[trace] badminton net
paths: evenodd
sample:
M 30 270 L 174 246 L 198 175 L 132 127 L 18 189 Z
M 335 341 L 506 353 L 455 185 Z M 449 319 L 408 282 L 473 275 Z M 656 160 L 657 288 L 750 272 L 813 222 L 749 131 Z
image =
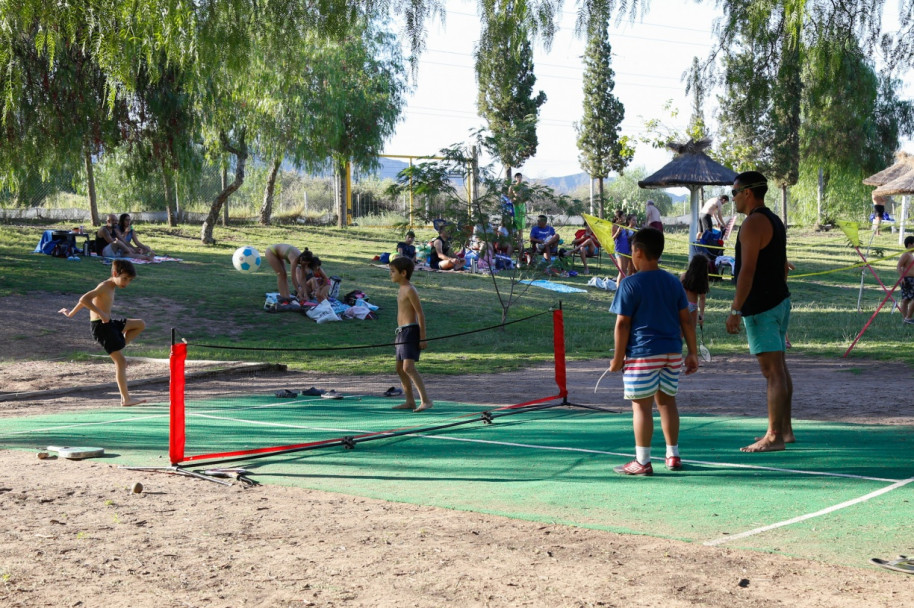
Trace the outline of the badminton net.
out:
M 477 423 L 490 423 L 498 417 L 567 403 L 563 312 L 560 308 L 510 322 L 506 329 L 500 326 L 480 328 L 452 336 L 429 337 L 428 352 L 449 352 L 458 358 L 462 340 L 488 341 L 498 345 L 499 351 L 510 356 L 511 336 L 521 332 L 535 332 L 548 339 L 536 340 L 549 363 L 537 365 L 543 371 L 527 384 L 507 393 L 487 389 L 488 374 L 446 375 L 429 374 L 424 355 L 417 365 L 435 407 L 417 415 L 393 407 L 404 402 L 400 380 L 394 370 L 393 344 L 348 346 L 337 349 L 274 349 L 211 345 L 195 340 L 178 340 L 174 331 L 170 359 L 170 408 L 169 457 L 172 465 L 209 464 L 322 448 L 340 447 L 351 448 L 362 442 L 440 430 Z M 258 363 L 225 365 L 222 374 L 188 371 L 196 360 L 211 358 L 216 349 L 257 352 Z M 332 355 L 352 357 L 352 373 L 297 373 L 286 370 L 290 361 L 302 362 Z M 358 374 L 358 358 L 368 353 L 390 356 L 391 373 Z M 552 325 L 542 322 L 551 313 Z

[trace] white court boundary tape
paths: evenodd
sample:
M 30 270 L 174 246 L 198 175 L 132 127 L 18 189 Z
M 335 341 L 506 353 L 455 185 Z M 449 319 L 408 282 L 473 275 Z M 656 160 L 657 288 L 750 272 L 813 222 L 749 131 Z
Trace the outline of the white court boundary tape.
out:
M 858 504 L 892 491 L 904 486 L 914 481 L 914 477 L 898 482 L 865 495 L 818 511 L 793 518 L 733 535 L 728 535 L 702 543 L 707 546 L 716 546 L 745 538 L 821 516 Z

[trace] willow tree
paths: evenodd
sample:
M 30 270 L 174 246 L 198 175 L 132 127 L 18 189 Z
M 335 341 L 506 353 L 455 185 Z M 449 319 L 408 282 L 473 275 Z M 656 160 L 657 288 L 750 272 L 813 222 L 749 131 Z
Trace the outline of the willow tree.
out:
M 477 105 L 478 112 L 486 121 L 490 135 L 483 140 L 484 147 L 505 166 L 507 180 L 511 177 L 512 167 L 518 167 L 535 154 L 538 146 L 536 127 L 541 106 L 546 102 L 546 94 L 542 91 L 534 94 L 536 79 L 533 70 L 530 18 L 525 1 L 496 0 L 483 6 L 483 20 L 481 36 L 475 51 L 475 69 L 478 86 Z
M 580 153 L 579 160 L 582 168 L 593 178 L 598 179 L 599 217 L 605 217 L 604 192 L 604 180 L 611 171 L 622 172 L 632 159 L 634 151 L 625 136 L 620 136 L 621 124 L 625 115 L 624 106 L 614 94 L 614 72 L 611 66 L 611 48 L 608 31 L 608 19 L 600 21 L 592 21 L 587 47 L 584 58 L 584 96 L 582 121 L 575 124 L 578 135 L 577 144 Z
M 390 33 L 379 28 L 376 24 L 362 23 L 351 36 L 335 45 L 330 54 L 335 65 L 327 76 L 324 90 L 328 119 L 334 120 L 334 127 L 327 143 L 339 184 L 338 191 L 338 227 L 346 224 L 345 168 L 348 163 L 369 167 L 376 166 L 385 141 L 392 135 L 405 105 L 405 95 L 408 89 L 403 61 L 398 40 Z

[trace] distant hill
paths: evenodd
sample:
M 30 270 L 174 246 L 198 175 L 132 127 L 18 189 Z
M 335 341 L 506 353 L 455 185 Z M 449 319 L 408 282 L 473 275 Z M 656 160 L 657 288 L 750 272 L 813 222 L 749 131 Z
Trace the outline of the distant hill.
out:
M 562 194 L 568 194 L 582 187 L 587 187 L 589 181 L 589 177 L 587 173 L 582 172 L 576 174 L 557 177 L 553 177 L 533 180 L 545 185 Z M 612 180 L 608 180 L 604 183 L 607 183 Z

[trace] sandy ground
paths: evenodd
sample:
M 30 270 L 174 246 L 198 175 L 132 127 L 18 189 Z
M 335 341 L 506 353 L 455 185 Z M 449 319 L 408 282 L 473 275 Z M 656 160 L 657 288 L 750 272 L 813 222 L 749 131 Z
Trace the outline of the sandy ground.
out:
M 0 451 L 0 606 L 424 606 L 657 606 L 784 607 L 914 606 L 914 577 L 866 567 L 864 555 L 858 567 L 841 567 L 780 556 L 501 518 L 292 488 L 223 486 L 183 477 L 123 470 L 102 461 L 37 460 L 35 453 Z M 36 307 L 50 311 L 72 303 L 69 298 L 35 301 L 19 296 L 0 299 L 0 336 L 4 345 L 0 373 L 0 416 L 42 414 L 118 404 L 107 358 L 83 362 L 61 361 L 59 353 L 90 347 L 83 324 L 53 316 L 39 336 L 24 334 Z M 813 359 L 791 354 L 789 360 L 795 383 L 796 418 L 888 424 L 914 425 L 914 374 L 904 365 Z M 679 400 L 683 411 L 762 416 L 764 385 L 754 361 L 748 356 L 715 359 L 714 381 L 684 385 Z M 460 398 L 468 383 L 484 383 L 502 404 L 527 398 L 531 384 L 548 385 L 548 374 L 542 368 L 480 378 L 431 378 L 427 381 L 439 398 Z M 572 401 L 624 410 L 618 378 L 607 378 L 595 396 L 592 387 L 607 365 L 606 360 L 570 364 L 568 385 L 587 388 L 572 393 Z M 167 389 L 163 362 L 133 359 L 128 371 L 137 397 L 162 400 Z M 263 386 L 308 386 L 316 380 L 288 375 L 262 377 Z M 137 314 L 153 319 L 175 305 L 158 301 Z M 218 375 L 199 383 L 209 391 L 227 379 Z M 144 485 L 142 493 L 131 492 L 136 481 Z

